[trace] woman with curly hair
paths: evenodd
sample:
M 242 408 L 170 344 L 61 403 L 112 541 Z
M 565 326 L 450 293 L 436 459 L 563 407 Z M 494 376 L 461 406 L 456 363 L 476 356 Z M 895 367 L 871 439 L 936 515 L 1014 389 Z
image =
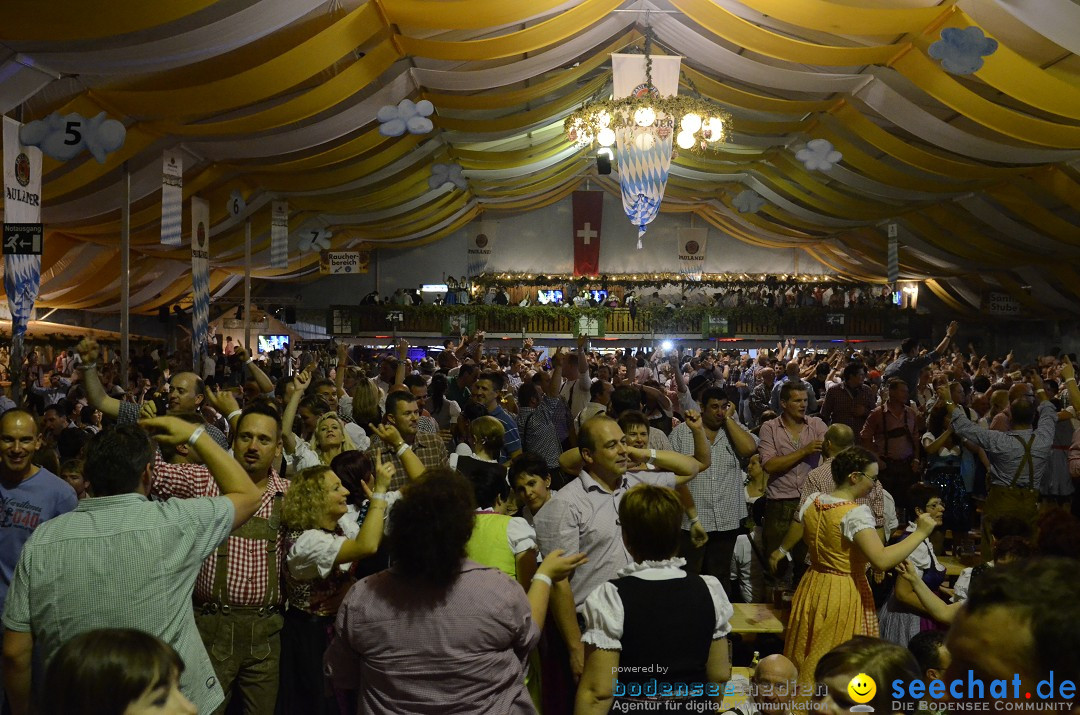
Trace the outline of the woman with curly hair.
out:
M 551 583 L 565 578 L 585 559 L 583 554 L 567 556 L 556 550 L 538 567 L 528 593 L 498 570 L 483 566 L 466 558 L 466 546 L 473 532 L 476 508 L 471 483 L 463 476 L 447 468 L 435 468 L 407 485 L 391 513 L 388 539 L 393 567 L 356 583 L 340 606 L 333 641 L 326 655 L 326 669 L 336 687 L 359 690 L 360 710 L 375 715 L 386 713 L 535 713 L 524 683 L 524 659 L 536 645 L 545 618 Z
M 394 473 L 393 465 L 376 459 L 374 489 L 361 482 L 370 500 L 362 526 L 347 516 L 349 492 L 330 467 L 319 466 L 306 469 L 294 477 L 284 499 L 282 519 L 286 529 L 285 544 L 286 554 L 284 580 L 289 604 L 281 637 L 280 697 L 286 713 L 339 713 L 338 702 L 324 698 L 324 682 L 321 665 L 322 655 L 328 644 L 334 616 L 346 592 L 353 582 L 352 564 L 376 553 L 383 533 L 388 488 Z
M 311 467 L 329 465 L 333 458 L 342 452 L 358 449 L 345 430 L 345 422 L 336 412 L 328 411 L 322 414 L 316 419 L 310 441 L 306 442 L 297 438 L 292 429 L 301 399 L 311 380 L 311 374 L 303 370 L 292 380 L 292 391 L 282 417 L 282 434 L 284 450 L 293 471 L 297 473 Z

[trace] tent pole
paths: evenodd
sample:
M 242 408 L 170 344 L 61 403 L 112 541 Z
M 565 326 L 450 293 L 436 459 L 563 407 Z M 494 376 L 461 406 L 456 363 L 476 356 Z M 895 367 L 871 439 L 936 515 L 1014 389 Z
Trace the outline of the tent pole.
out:
M 251 223 L 249 218 L 245 225 L 245 251 L 244 258 L 245 262 L 244 287 L 244 346 L 248 353 L 249 357 L 253 357 L 254 353 L 251 347 L 251 332 L 250 328 L 251 324 Z
M 121 297 L 120 332 L 120 351 L 121 385 L 128 387 L 128 374 L 130 347 L 130 237 L 131 203 L 131 175 L 126 161 L 124 167 L 124 201 L 122 215 L 121 246 Z

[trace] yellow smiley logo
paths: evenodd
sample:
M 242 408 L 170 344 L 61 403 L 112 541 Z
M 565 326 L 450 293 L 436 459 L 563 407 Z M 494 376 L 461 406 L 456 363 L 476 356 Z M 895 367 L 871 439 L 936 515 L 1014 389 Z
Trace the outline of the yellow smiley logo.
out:
M 870 702 L 876 694 L 876 683 L 872 678 L 864 673 L 860 673 L 849 681 L 847 689 L 849 695 L 853 701 L 860 704 L 864 704 Z

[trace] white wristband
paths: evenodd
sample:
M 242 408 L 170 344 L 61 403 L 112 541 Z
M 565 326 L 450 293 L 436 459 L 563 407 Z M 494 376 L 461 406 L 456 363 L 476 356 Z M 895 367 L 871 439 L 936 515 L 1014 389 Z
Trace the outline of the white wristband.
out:
M 1075 377 L 1069 377 L 1071 378 L 1066 378 L 1065 382 L 1067 383 L 1070 382 L 1077 382 Z
M 409 444 L 403 442 L 397 449 L 394 455 L 400 458 L 404 453 L 404 452 L 410 448 Z
M 227 421 L 231 422 L 233 418 L 240 416 L 243 410 L 238 408 L 227 415 Z
M 785 558 L 789 561 L 792 561 L 792 557 L 789 551 L 781 545 L 776 548 L 782 555 Z
M 253 363 L 254 361 L 255 360 L 251 357 L 249 357 L 245 362 L 246 365 L 249 365 Z
M 650 449 L 650 456 L 646 464 L 652 465 L 657 457 L 657 449 Z
M 190 436 L 187 441 L 189 445 L 194 446 L 199 438 L 206 432 L 204 425 L 198 425 L 195 429 Z
M 533 577 L 533 581 L 539 581 L 547 584 L 550 589 L 553 585 L 552 579 L 546 575 L 541 573 L 536 573 Z
M 385 492 L 373 492 L 370 498 L 370 500 L 387 502 L 387 497 Z
M 80 370 L 85 370 L 96 369 L 97 365 L 97 361 L 91 362 L 82 363 L 76 367 Z
M 689 520 L 690 525 L 691 524 L 700 524 L 700 521 L 698 517 L 694 517 Z

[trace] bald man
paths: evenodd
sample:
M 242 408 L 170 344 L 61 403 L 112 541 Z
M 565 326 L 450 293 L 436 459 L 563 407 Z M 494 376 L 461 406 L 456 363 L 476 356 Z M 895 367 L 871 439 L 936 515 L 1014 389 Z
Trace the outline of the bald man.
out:
M 48 470 L 32 463 L 35 453 L 41 446 L 41 439 L 36 422 L 31 414 L 21 409 L 11 409 L 0 418 L 0 608 L 1 612 L 22 549 L 36 528 L 46 521 L 75 509 L 79 500 L 70 484 Z M 4 696 L 0 691 L 0 706 Z
M 772 654 L 760 660 L 751 677 L 751 702 L 728 711 L 736 715 L 789 715 L 797 692 L 798 670 L 790 660 L 781 654 Z
M 100 349 L 97 343 L 90 339 L 83 339 L 76 347 L 81 359 L 79 367 L 89 403 L 106 415 L 116 420 L 118 424 L 135 424 L 140 417 L 147 418 L 156 416 L 157 410 L 155 403 L 151 400 L 144 401 L 142 414 L 135 403 L 122 401 L 106 393 L 97 370 L 97 363 Z M 200 412 L 205 397 L 203 380 L 195 373 L 182 372 L 172 376 L 168 396 L 167 411 L 169 415 Z M 213 424 L 205 424 L 205 430 L 218 445 L 227 450 L 232 446 L 223 432 Z M 242 355 L 241 348 L 235 351 Z

